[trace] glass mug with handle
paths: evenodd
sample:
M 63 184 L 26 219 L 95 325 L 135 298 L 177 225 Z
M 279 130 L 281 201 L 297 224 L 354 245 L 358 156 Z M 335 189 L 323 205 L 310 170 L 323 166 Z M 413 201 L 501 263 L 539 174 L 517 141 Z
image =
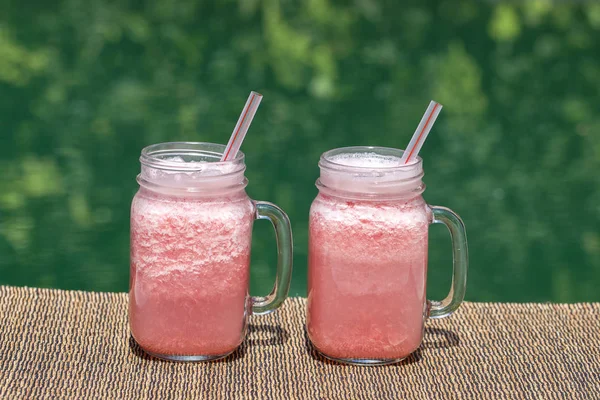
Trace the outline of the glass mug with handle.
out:
M 464 297 L 468 263 L 466 233 L 460 217 L 447 208 L 427 205 L 421 195 L 425 189 L 421 157 L 406 165 L 401 164 L 402 150 L 379 147 L 348 147 L 331 150 L 322 155 L 319 164 L 321 173 L 317 183 L 319 193 L 311 206 L 309 224 L 307 332 L 314 347 L 327 358 L 348 363 L 375 365 L 394 363 L 404 359 L 419 347 L 422 341 L 425 319 L 446 317 L 458 308 Z M 440 302 L 426 300 L 426 287 L 428 236 L 428 226 L 432 223 L 442 223 L 448 227 L 452 240 L 454 265 L 452 286 L 446 299 Z
M 233 352 L 244 340 L 248 314 L 268 314 L 280 306 L 288 294 L 292 268 L 292 239 L 289 219 L 281 209 L 270 203 L 251 200 L 246 193 L 244 154 L 240 152 L 230 161 L 220 162 L 225 146 L 217 144 L 189 142 L 172 142 L 152 145 L 143 149 L 141 156 L 141 172 L 137 178 L 140 187 L 132 202 L 131 219 L 129 319 L 132 336 L 144 351 L 159 358 L 181 361 L 201 361 L 222 358 Z M 249 270 L 252 228 L 254 219 L 269 219 L 275 228 L 278 253 L 277 275 L 273 291 L 266 297 L 249 297 Z

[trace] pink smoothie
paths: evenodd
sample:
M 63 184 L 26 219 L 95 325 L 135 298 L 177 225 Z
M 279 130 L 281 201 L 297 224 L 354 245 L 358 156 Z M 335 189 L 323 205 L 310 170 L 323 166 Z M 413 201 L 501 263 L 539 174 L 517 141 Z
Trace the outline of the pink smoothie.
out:
M 345 359 L 366 359 L 389 360 L 404 358 L 418 348 L 422 339 L 425 304 L 428 226 L 430 218 L 426 204 L 420 195 L 413 198 L 381 201 L 373 200 L 352 200 L 320 193 L 311 206 L 309 226 L 309 261 L 307 329 L 311 341 L 320 352 L 332 358 Z
M 165 356 L 216 356 L 230 353 L 240 345 L 245 329 L 249 281 L 250 244 L 253 219 L 253 206 L 243 190 L 234 195 L 207 197 L 178 197 L 160 194 L 141 188 L 132 203 L 131 218 L 131 245 L 130 322 L 131 332 L 140 346 L 148 352 Z

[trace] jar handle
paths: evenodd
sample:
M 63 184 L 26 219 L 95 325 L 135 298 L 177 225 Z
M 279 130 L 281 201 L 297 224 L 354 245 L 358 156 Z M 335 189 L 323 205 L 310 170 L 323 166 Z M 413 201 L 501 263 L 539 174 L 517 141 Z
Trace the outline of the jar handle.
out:
M 428 301 L 428 318 L 443 318 L 448 316 L 454 312 L 461 304 L 465 296 L 468 264 L 468 253 L 466 233 L 464 223 L 458 215 L 448 208 L 436 206 L 430 206 L 433 217 L 432 223 L 440 223 L 445 225 L 449 230 L 452 242 L 453 260 L 453 271 L 451 287 L 449 293 L 445 299 L 441 301 Z
M 253 314 L 263 315 L 271 312 L 278 308 L 286 298 L 288 294 L 291 280 L 293 260 L 293 253 L 291 225 L 288 217 L 282 209 L 272 203 L 259 201 L 254 202 L 256 212 L 255 219 L 266 219 L 270 221 L 274 227 L 276 239 L 278 256 L 277 267 L 277 273 L 274 286 L 270 294 L 265 297 L 252 297 L 252 310 Z

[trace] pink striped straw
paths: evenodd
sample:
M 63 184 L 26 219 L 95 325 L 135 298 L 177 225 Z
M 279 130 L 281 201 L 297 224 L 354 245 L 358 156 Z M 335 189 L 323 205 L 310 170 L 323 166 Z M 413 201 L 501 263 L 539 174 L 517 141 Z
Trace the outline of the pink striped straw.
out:
M 417 156 L 425 140 L 438 116 L 443 106 L 435 101 L 431 101 L 428 107 L 402 156 L 401 163 L 407 164 L 413 161 Z
M 221 159 L 221 161 L 227 161 L 235 158 L 239 150 L 255 114 L 263 96 L 259 93 L 252 91 L 249 96 L 245 105 L 242 111 Z

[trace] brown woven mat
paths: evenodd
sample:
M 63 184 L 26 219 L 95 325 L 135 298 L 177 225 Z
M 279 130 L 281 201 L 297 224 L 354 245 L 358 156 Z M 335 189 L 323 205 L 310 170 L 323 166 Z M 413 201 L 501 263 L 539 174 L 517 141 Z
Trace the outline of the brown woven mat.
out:
M 245 398 L 267 399 L 272 398 L 340 399 L 359 398 L 392 399 L 407 398 L 430 399 L 442 398 L 545 399 L 600 399 L 600 303 L 574 305 L 465 303 L 456 314 L 445 320 L 428 322 L 425 341 L 419 350 L 403 363 L 385 367 L 358 367 L 334 364 L 317 356 L 308 343 L 304 331 L 305 300 L 300 298 L 289 299 L 280 311 L 265 317 L 252 317 L 249 336 L 240 349 L 224 361 L 193 364 L 171 363 L 149 358 L 130 340 L 127 324 L 126 295 L 7 287 L 0 286 L 0 399 L 80 398 L 90 399 Z

